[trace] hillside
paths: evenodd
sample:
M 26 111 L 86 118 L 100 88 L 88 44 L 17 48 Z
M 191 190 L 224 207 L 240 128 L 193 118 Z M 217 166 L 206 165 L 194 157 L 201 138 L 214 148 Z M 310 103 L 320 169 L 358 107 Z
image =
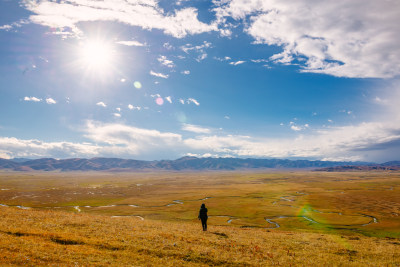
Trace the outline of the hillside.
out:
M 355 164 L 366 165 L 366 163 L 323 161 L 295 160 L 279 159 L 261 159 L 221 158 L 206 158 L 185 157 L 175 160 L 148 161 L 114 158 L 94 158 L 88 159 L 78 158 L 57 160 L 52 158 L 46 158 L 31 160 L 12 160 L 0 159 L 0 169 L 19 171 L 53 171 L 57 170 L 64 171 L 127 171 L 150 170 L 175 170 L 173 171 L 188 170 L 198 171 L 207 170 L 229 170 L 252 169 L 261 169 L 272 168 L 276 169 L 320 168 L 340 166 Z
M 392 238 L 380 238 L 360 236 L 355 234 L 347 236 L 321 233 L 295 232 L 223 226 L 209 226 L 209 232 L 202 232 L 197 221 L 181 223 L 145 220 L 130 217 L 114 218 L 98 215 L 76 214 L 70 212 L 22 210 L 0 206 L 0 265 L 45 265 L 70 266 L 74 265 L 111 266 L 210 266 L 228 265 L 233 266 L 269 266 L 276 265 L 287 266 L 291 265 L 314 266 L 334 265 L 339 266 L 398 266 L 400 262 L 400 240 Z

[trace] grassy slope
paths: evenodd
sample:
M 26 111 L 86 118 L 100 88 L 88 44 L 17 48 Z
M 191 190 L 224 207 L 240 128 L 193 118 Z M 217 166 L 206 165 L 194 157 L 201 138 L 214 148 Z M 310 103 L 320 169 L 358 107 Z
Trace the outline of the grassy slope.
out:
M 160 265 L 171 266 L 182 265 L 189 266 L 222 265 L 239 266 L 254 265 L 263 266 L 267 265 L 340 266 L 400 266 L 400 239 L 369 237 L 353 235 L 345 236 L 331 234 L 282 231 L 281 230 L 249 229 L 227 226 L 210 226 L 209 232 L 202 232 L 200 224 L 191 222 L 167 222 L 147 220 L 143 221 L 135 218 L 111 218 L 106 216 L 55 211 L 22 210 L 15 208 L 0 207 L 0 264 L 5 265 L 53 265 L 61 266 L 82 265 L 117 266 L 138 265 L 143 266 Z

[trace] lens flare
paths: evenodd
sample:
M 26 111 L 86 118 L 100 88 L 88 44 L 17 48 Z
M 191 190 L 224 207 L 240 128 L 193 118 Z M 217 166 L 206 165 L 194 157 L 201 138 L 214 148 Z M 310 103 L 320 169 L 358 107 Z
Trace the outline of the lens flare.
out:
M 140 89 L 142 88 L 142 84 L 138 81 L 135 81 L 134 84 L 135 88 Z
M 164 101 L 161 97 L 158 97 L 155 101 L 157 105 L 161 105 L 159 106 L 163 105 Z

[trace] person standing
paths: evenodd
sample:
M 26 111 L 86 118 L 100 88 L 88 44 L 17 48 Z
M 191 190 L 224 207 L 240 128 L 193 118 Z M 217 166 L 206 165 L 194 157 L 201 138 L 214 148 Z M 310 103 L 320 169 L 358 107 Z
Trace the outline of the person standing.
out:
M 207 231 L 207 224 L 208 214 L 207 216 L 208 209 L 206 208 L 204 202 L 201 206 L 198 217 L 198 219 L 200 219 L 202 224 L 203 230 L 203 231 Z

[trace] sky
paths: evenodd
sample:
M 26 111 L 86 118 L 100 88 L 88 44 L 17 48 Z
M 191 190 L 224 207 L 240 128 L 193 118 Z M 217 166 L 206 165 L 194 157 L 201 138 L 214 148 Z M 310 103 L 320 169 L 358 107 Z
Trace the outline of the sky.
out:
M 345 161 L 383 162 L 400 159 L 400 20 L 400 2 L 396 0 L 339 0 L 333 1 L 287 0 L 18 0 L 0 0 L 0 158 L 72 158 L 113 157 L 146 160 L 175 159 L 185 156 L 208 157 L 275 158 Z

